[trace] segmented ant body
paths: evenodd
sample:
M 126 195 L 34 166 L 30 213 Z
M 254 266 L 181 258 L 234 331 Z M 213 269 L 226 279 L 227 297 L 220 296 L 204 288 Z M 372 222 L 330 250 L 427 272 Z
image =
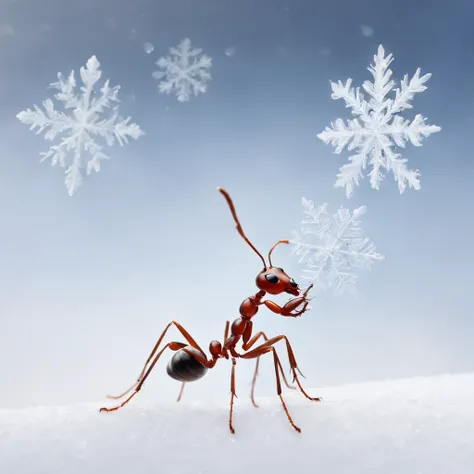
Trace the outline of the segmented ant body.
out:
M 101 408 L 100 411 L 108 412 L 117 410 L 125 405 L 137 394 L 165 350 L 170 349 L 174 353 L 167 366 L 167 375 L 183 383 L 177 400 L 180 400 L 186 383 L 201 379 L 209 369 L 213 368 L 219 359 L 223 358 L 232 360 L 231 379 L 231 394 L 229 420 L 230 432 L 235 433 L 232 421 L 235 392 L 235 367 L 237 359 L 257 359 L 252 382 L 251 395 L 252 404 L 257 407 L 254 398 L 254 389 L 258 371 L 260 356 L 269 353 L 273 353 L 277 389 L 277 393 L 290 423 L 297 432 L 301 431 L 293 422 L 281 394 L 281 376 L 287 387 L 294 389 L 287 381 L 279 358 L 274 345 L 284 340 L 293 378 L 303 395 L 311 401 L 320 401 L 320 398 L 309 396 L 301 385 L 297 372 L 302 375 L 298 368 L 290 342 L 283 334 L 269 339 L 262 330 L 253 336 L 253 319 L 262 304 L 273 312 L 286 317 L 299 317 L 307 310 L 308 302 L 307 295 L 312 286 L 311 284 L 302 294 L 299 285 L 280 268 L 272 266 L 271 255 L 276 246 L 283 243 L 288 245 L 288 240 L 279 240 L 271 248 L 268 255 L 269 266 L 263 257 L 244 234 L 231 199 L 227 192 L 221 188 L 217 188 L 226 199 L 236 225 L 237 231 L 262 260 L 263 268 L 256 277 L 256 284 L 259 290 L 256 294 L 245 299 L 239 307 L 240 316 L 231 323 L 227 320 L 224 333 L 223 343 L 213 339 L 209 345 L 209 358 L 183 326 L 175 321 L 169 323 L 159 338 L 149 356 L 138 379 L 127 391 L 117 396 L 107 396 L 113 399 L 121 399 L 134 390 L 120 405 L 109 408 Z M 160 349 L 161 344 L 170 326 L 175 326 L 187 342 L 170 341 Z M 267 293 L 273 295 L 285 293 L 294 296 L 283 307 L 270 300 L 263 300 Z M 236 345 L 241 342 L 242 353 L 237 352 Z M 264 341 L 255 347 L 261 337 Z

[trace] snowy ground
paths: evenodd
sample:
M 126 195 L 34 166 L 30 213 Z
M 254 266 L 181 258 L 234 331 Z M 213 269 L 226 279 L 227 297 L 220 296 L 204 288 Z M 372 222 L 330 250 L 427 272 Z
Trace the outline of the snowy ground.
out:
M 201 473 L 244 474 L 258 473 L 339 474 L 474 474 L 474 374 L 468 374 L 371 383 L 314 390 L 309 393 L 325 397 L 322 404 L 313 403 L 286 389 L 286 401 L 296 423 L 303 429 L 300 435 L 291 429 L 277 399 L 259 399 L 261 409 L 252 408 L 245 393 L 240 393 L 235 408 L 235 436 L 229 433 L 227 424 L 228 410 L 223 403 L 205 407 L 205 400 L 197 405 L 185 400 L 179 404 L 144 406 L 138 397 L 127 408 L 115 413 L 99 413 L 97 408 L 103 404 L 0 411 L 0 474 L 61 474 L 78 473 L 197 474 Z

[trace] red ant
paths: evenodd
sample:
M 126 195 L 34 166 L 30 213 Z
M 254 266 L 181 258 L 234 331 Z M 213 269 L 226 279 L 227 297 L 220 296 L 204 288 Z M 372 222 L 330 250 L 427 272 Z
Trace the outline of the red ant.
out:
M 300 289 L 297 283 L 285 273 L 284 269 L 272 266 L 271 255 L 276 246 L 283 243 L 288 244 L 289 240 L 279 240 L 271 248 L 268 255 L 269 267 L 264 258 L 244 234 L 237 216 L 232 200 L 225 190 L 219 187 L 218 191 L 222 193 L 228 204 L 236 225 L 237 231 L 262 260 L 264 268 L 256 277 L 256 284 L 259 290 L 256 294 L 245 299 L 240 306 L 240 316 L 231 324 L 227 320 L 224 335 L 224 343 L 214 340 L 209 344 L 210 359 L 187 331 L 176 321 L 170 322 L 162 333 L 151 352 L 137 381 L 125 392 L 118 396 L 107 396 L 113 399 L 120 399 L 133 390 L 132 394 L 119 405 L 111 408 L 101 408 L 100 411 L 108 412 L 117 410 L 127 404 L 140 390 L 164 351 L 168 349 L 175 352 L 167 366 L 168 375 L 182 383 L 178 399 L 180 401 L 186 383 L 201 379 L 208 370 L 214 367 L 219 358 L 229 359 L 229 351 L 232 359 L 229 425 L 231 433 L 235 433 L 232 423 L 233 407 L 235 392 L 235 371 L 236 359 L 257 359 L 252 382 L 251 397 L 253 405 L 257 407 L 254 398 L 254 388 L 257 376 L 260 356 L 267 353 L 273 353 L 277 390 L 281 403 L 291 425 L 298 432 L 302 431 L 295 425 L 289 413 L 281 394 L 281 375 L 287 387 L 294 389 L 295 387 L 289 385 L 284 374 L 282 366 L 274 345 L 281 340 L 285 341 L 293 379 L 305 397 L 312 401 L 320 401 L 320 398 L 309 396 L 302 387 L 296 371 L 302 376 L 298 368 L 292 348 L 286 336 L 280 335 L 269 339 L 264 332 L 260 331 L 252 337 L 253 322 L 251 320 L 259 310 L 259 306 L 263 304 L 273 312 L 286 317 L 299 317 L 306 311 L 308 304 L 307 294 L 313 285 L 310 285 L 300 296 Z M 185 343 L 174 341 L 168 343 L 158 351 L 167 331 L 171 326 L 175 326 L 187 342 Z M 285 293 L 295 296 L 282 307 L 270 300 L 262 301 L 266 293 L 274 295 Z M 242 339 L 243 354 L 235 350 L 237 344 Z M 257 342 L 262 337 L 264 342 L 251 349 Z

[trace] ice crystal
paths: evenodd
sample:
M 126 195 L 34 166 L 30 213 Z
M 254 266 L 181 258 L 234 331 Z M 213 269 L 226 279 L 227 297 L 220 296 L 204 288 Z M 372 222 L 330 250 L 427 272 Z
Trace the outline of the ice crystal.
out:
M 305 218 L 302 222 L 303 226 L 300 233 L 294 231 L 290 243 L 294 245 L 293 254 L 299 256 L 299 262 L 305 265 L 303 278 L 312 282 L 316 291 L 320 291 L 332 288 L 337 295 L 347 290 L 353 291 L 358 280 L 357 272 L 369 269 L 373 262 L 385 259 L 382 255 L 376 253 L 374 244 L 367 238 L 363 238 L 363 232 L 360 226 L 362 217 L 366 212 L 366 207 L 362 206 L 356 209 L 352 213 L 347 209 L 341 207 L 333 216 L 329 216 L 326 203 L 316 207 L 312 201 L 302 198 L 302 204 Z
M 159 92 L 168 94 L 175 93 L 178 101 L 183 102 L 189 101 L 192 95 L 196 96 L 200 93 L 204 93 L 207 89 L 207 85 L 211 78 L 210 70 L 212 63 L 212 59 L 206 55 L 202 55 L 202 49 L 192 48 L 190 39 L 186 38 L 176 47 L 170 47 L 171 56 L 162 57 L 155 63 L 159 66 L 160 70 L 153 73 L 153 77 L 159 81 Z
M 337 154 L 341 153 L 346 146 L 348 151 L 356 150 L 355 154 L 349 157 L 350 163 L 342 166 L 334 187 L 345 187 L 347 198 L 352 195 L 354 185 L 358 185 L 363 175 L 362 171 L 370 164 L 373 170 L 369 172 L 371 187 L 378 190 L 384 176 L 381 171 L 382 167 L 392 172 L 401 194 L 408 186 L 420 190 L 419 171 L 406 168 L 407 160 L 395 151 L 396 147 L 403 148 L 409 140 L 414 146 L 421 146 L 423 137 L 427 137 L 431 134 L 440 131 L 440 127 L 426 124 L 423 116 L 418 114 L 411 122 L 400 115 L 403 110 L 412 108 L 411 101 L 415 94 L 426 90 L 425 84 L 432 74 L 420 75 L 419 67 L 410 81 L 406 74 L 399 88 L 395 88 L 395 82 L 391 80 L 392 72 L 389 67 L 394 58 L 391 54 L 385 57 L 384 47 L 379 46 L 377 55 L 374 56 L 374 63 L 368 69 L 375 80 L 363 82 L 363 88 L 369 97 L 367 101 L 358 88 L 351 88 L 352 80 L 348 78 L 345 84 L 340 81 L 331 83 L 333 100 L 343 99 L 355 118 L 346 122 L 342 119 L 338 119 L 317 136 L 323 141 L 333 146 Z M 394 90 L 394 98 L 386 97 Z
M 50 86 L 60 91 L 53 96 L 57 101 L 63 104 L 64 112 L 56 110 L 52 100 L 48 99 L 43 102 L 44 111 L 35 105 L 34 110 L 28 109 L 19 113 L 16 117 L 22 122 L 29 125 L 31 130 L 37 129 L 37 135 L 45 131 L 44 138 L 48 140 L 60 139 L 59 144 L 51 146 L 48 152 L 41 153 L 41 162 L 50 158 L 53 166 L 57 164 L 66 169 L 65 185 L 70 196 L 74 194 L 82 183 L 83 154 L 87 152 L 90 156 L 86 166 L 86 171 L 88 175 L 93 170 L 99 172 L 101 160 L 110 158 L 102 152 L 102 147 L 96 142 L 96 138 L 102 138 L 108 146 L 112 146 L 116 141 L 122 146 L 131 138 L 136 139 L 143 134 L 138 125 L 130 122 L 130 117 L 125 119 L 119 116 L 118 105 L 112 105 L 119 103 L 118 94 L 120 86 L 110 87 L 108 79 L 100 90 L 100 94 L 95 93 L 94 87 L 101 77 L 100 64 L 96 57 L 92 56 L 87 62 L 86 67 L 81 67 L 80 72 L 82 83 L 79 94 L 76 90 L 76 82 L 73 70 L 67 78 L 58 72 L 58 80 Z M 70 164 L 66 165 L 68 153 L 72 157 Z M 103 116 L 109 107 L 112 112 L 107 116 Z

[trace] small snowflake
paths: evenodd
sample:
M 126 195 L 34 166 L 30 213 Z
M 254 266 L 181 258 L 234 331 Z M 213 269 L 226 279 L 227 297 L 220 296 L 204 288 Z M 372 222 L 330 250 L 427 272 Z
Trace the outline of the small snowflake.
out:
M 200 93 L 204 93 L 207 89 L 207 84 L 211 79 L 210 69 L 212 64 L 212 58 L 205 55 L 201 55 L 203 49 L 192 48 L 190 39 L 186 38 L 176 47 L 171 47 L 170 52 L 172 56 L 161 57 L 156 63 L 162 71 L 157 71 L 152 74 L 155 79 L 159 80 L 163 79 L 159 84 L 159 92 L 169 94 L 175 91 L 178 102 L 182 102 L 189 101 L 192 94 L 196 96 Z
M 303 198 L 302 203 L 305 219 L 302 223 L 301 235 L 293 230 L 293 239 L 289 242 L 296 245 L 292 253 L 299 256 L 299 262 L 306 265 L 303 278 L 312 282 L 317 290 L 321 291 L 333 287 L 336 294 L 340 294 L 346 289 L 353 291 L 358 279 L 356 272 L 369 269 L 374 261 L 384 260 L 383 256 L 375 252 L 375 246 L 369 239 L 363 237 L 363 232 L 360 226 L 360 217 L 366 213 L 366 207 L 362 206 L 356 209 L 352 213 L 347 209 L 341 207 L 332 217 L 328 215 L 327 204 L 316 207 L 312 201 Z
M 125 119 L 119 116 L 118 105 L 112 105 L 119 102 L 118 95 L 120 86 L 110 87 L 108 79 L 100 90 L 100 94 L 95 93 L 94 87 L 101 77 L 100 64 L 96 57 L 92 56 L 87 62 L 86 67 L 81 67 L 80 74 L 83 85 L 80 88 L 81 93 L 76 93 L 76 82 L 73 70 L 67 78 L 58 72 L 58 82 L 52 83 L 51 87 L 60 90 L 54 96 L 56 100 L 62 103 L 65 111 L 71 111 L 70 115 L 57 110 L 52 100 L 48 99 L 43 102 L 44 111 L 35 105 L 34 110 L 28 109 L 19 113 L 17 117 L 20 121 L 31 126 L 31 130 L 38 129 L 36 133 L 45 132 L 44 139 L 53 141 L 59 134 L 64 134 L 58 145 L 51 146 L 48 152 L 41 153 L 41 162 L 50 158 L 53 166 L 57 164 L 62 167 L 66 167 L 66 157 L 68 152 L 72 152 L 72 161 L 66 170 L 65 185 L 71 197 L 83 182 L 82 170 L 83 166 L 82 155 L 86 151 L 91 157 L 87 163 L 86 171 L 88 175 L 93 170 L 99 172 L 101 160 L 110 158 L 102 152 L 102 148 L 94 139 L 100 137 L 111 147 L 116 141 L 122 146 L 132 138 L 136 139 L 144 133 L 135 123 L 130 123 L 131 117 Z M 107 117 L 101 117 L 107 108 L 112 108 L 112 113 Z
M 369 174 L 372 188 L 378 190 L 384 176 L 381 172 L 381 167 L 392 172 L 402 194 L 407 186 L 420 190 L 419 171 L 409 170 L 406 165 L 407 160 L 392 149 L 396 147 L 404 148 L 408 140 L 415 146 L 420 146 L 423 138 L 441 130 L 439 126 L 427 125 L 423 116 L 418 114 L 411 123 L 399 115 L 401 111 L 412 108 L 410 102 L 416 94 L 426 90 L 425 84 L 432 74 L 421 76 L 419 67 L 410 82 L 406 74 L 399 88 L 394 89 L 395 83 L 391 80 L 392 72 L 389 67 L 394 57 L 390 54 L 386 58 L 384 48 L 380 45 L 373 64 L 368 68 L 375 81 L 364 81 L 363 88 L 370 97 L 367 102 L 359 89 L 351 87 L 352 80 L 348 79 L 345 84 L 331 82 L 333 100 L 343 99 L 356 118 L 349 120 L 347 124 L 342 119 L 338 119 L 317 136 L 327 144 L 333 145 L 337 154 L 341 153 L 346 146 L 349 151 L 356 150 L 357 153 L 349 157 L 350 163 L 341 167 L 334 187 L 345 187 L 348 199 L 352 194 L 354 185 L 359 185 L 359 179 L 363 177 L 362 170 L 370 163 L 372 170 Z M 395 94 L 394 99 L 386 97 L 393 90 Z

